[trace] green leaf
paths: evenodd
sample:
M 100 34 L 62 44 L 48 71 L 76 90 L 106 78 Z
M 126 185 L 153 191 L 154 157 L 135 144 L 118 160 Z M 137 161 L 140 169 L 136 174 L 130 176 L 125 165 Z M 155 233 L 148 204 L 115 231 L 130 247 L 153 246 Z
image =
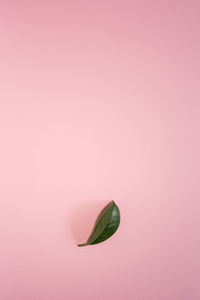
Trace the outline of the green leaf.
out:
M 103 211 L 100 215 L 90 236 L 87 242 L 83 244 L 78 244 L 79 248 L 84 246 L 97 244 L 102 242 L 106 240 L 112 236 L 115 233 L 119 226 L 120 222 L 120 213 L 119 209 L 115 203 L 113 200 Z

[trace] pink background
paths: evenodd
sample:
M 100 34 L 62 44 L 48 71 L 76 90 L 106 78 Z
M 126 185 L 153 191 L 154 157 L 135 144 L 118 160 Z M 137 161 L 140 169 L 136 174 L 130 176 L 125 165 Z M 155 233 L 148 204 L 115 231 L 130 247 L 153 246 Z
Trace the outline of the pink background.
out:
M 48 0 L 17 1 L 1 0 L 0 7 L 0 213 L 0 300 L 111 300 L 200 300 L 200 183 L 200 143 L 199 139 L 200 119 L 200 2 L 193 0 L 150 0 L 132 0 L 76 1 Z M 122 219 L 120 228 L 109 241 L 95 246 L 80 248 L 76 247 L 76 242 L 85 242 L 100 210 L 112 199 L 120 206 Z

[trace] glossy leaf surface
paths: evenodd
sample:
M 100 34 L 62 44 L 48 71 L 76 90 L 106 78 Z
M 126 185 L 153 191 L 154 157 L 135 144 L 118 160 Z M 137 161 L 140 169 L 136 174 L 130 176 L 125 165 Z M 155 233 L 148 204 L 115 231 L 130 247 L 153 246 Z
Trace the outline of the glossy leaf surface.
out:
M 84 246 L 97 244 L 102 242 L 106 240 L 112 236 L 115 233 L 119 226 L 120 222 L 120 213 L 119 209 L 113 200 L 103 211 L 99 217 L 91 234 L 87 242 L 83 244 L 79 244 L 78 246 Z

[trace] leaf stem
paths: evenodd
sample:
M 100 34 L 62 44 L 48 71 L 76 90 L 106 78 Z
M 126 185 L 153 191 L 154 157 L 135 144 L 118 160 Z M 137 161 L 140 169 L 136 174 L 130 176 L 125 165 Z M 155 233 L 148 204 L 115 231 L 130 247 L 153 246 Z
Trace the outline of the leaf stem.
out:
M 89 245 L 87 243 L 84 243 L 76 245 L 79 247 L 83 247 Z

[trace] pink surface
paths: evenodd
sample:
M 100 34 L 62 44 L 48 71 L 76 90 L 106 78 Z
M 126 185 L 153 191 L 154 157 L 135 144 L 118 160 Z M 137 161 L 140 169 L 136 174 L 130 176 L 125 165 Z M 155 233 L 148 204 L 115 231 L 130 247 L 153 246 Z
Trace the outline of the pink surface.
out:
M 200 143 L 199 139 L 200 117 L 200 2 L 192 0 L 147 1 L 63 1 L 59 0 L 49 1 L 0 1 L 0 7 L 0 224 L 1 253 L 0 258 L 0 300 L 7 300 L 125 300 L 200 300 L 200 184 Z M 109 241 L 95 246 L 80 248 L 76 247 L 76 242 L 85 242 L 100 210 L 113 198 L 121 209 L 122 222 L 119 230 Z

